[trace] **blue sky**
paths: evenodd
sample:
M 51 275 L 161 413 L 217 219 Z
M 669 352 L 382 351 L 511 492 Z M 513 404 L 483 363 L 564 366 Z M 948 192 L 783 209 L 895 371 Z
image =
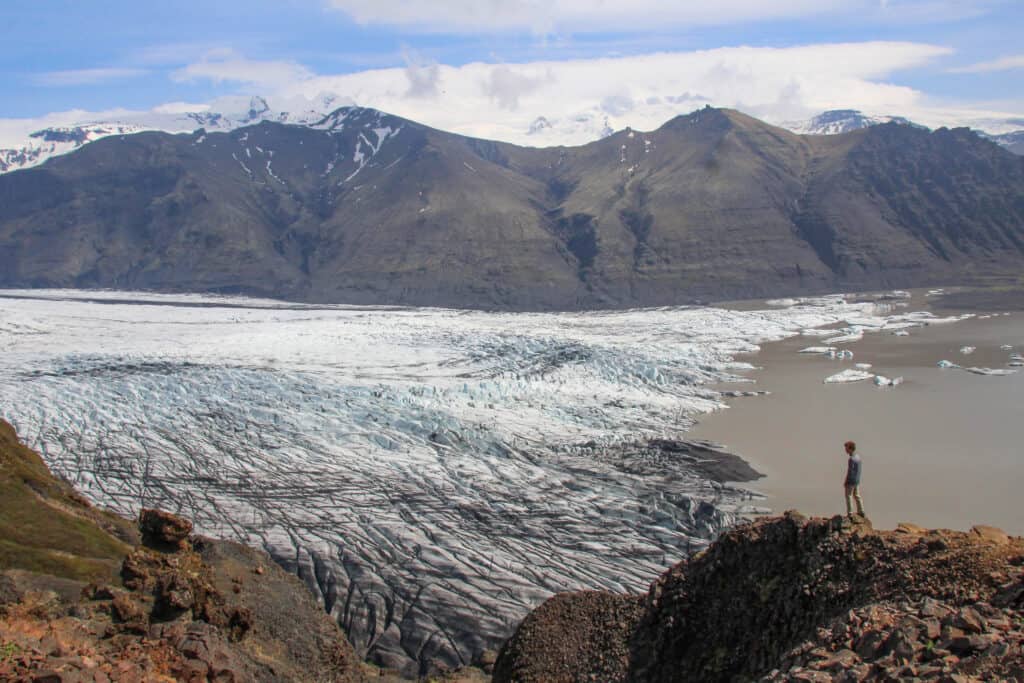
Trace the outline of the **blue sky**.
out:
M 1024 116 L 1024 2 L 1017 0 L 720 0 L 710 3 L 592 0 L 282 0 L 278 2 L 129 2 L 125 0 L 5 0 L 0 11 L 0 74 L 4 85 L 0 119 L 44 119 L 49 113 L 67 111 L 147 110 L 172 101 L 202 105 L 230 95 L 315 95 L 314 89 L 351 88 L 334 94 L 377 106 L 386 105 L 441 125 L 445 108 L 459 108 L 474 97 L 472 88 L 457 86 L 461 79 L 484 78 L 478 95 L 492 104 L 469 107 L 478 115 L 528 120 L 543 112 L 528 101 L 532 93 L 560 116 L 572 116 L 572 103 L 551 103 L 559 91 L 580 99 L 580 112 L 599 112 L 607 97 L 632 98 L 637 119 L 644 121 L 643 104 L 660 97 L 653 82 L 636 89 L 625 74 L 601 96 L 599 84 L 567 87 L 561 63 L 628 59 L 656 53 L 677 55 L 692 71 L 695 86 L 708 83 L 705 70 L 730 61 L 728 47 L 792 50 L 796 63 L 779 60 L 763 75 L 757 59 L 742 68 L 757 83 L 774 80 L 781 84 L 774 111 L 770 92 L 754 102 L 744 98 L 742 78 L 736 81 L 737 92 L 716 91 L 712 103 L 732 106 L 748 104 L 753 113 L 776 119 L 826 105 L 871 109 L 905 107 L 912 111 L 885 111 L 934 118 Z M 369 74 L 391 68 L 413 79 L 417 73 L 454 87 L 427 88 L 439 101 L 373 91 Z M 849 97 L 817 97 L 832 68 L 837 80 L 853 79 L 867 87 L 848 87 Z M 787 71 L 804 71 L 815 47 L 823 50 L 815 74 L 786 81 Z M 478 69 L 459 69 L 469 64 L 515 67 L 500 72 L 492 85 Z M 580 67 L 571 77 L 601 79 L 601 71 Z M 870 52 L 877 65 L 858 72 L 856 63 Z M 916 53 L 893 49 L 890 56 L 880 45 L 916 46 Z M 719 62 L 691 60 L 696 52 L 719 55 Z M 543 78 L 560 88 L 530 86 Z M 862 45 L 839 53 L 828 46 Z M 667 76 L 680 70 L 663 61 Z M 511 99 L 497 89 L 513 86 Z M 452 129 L 469 124 L 453 120 Z

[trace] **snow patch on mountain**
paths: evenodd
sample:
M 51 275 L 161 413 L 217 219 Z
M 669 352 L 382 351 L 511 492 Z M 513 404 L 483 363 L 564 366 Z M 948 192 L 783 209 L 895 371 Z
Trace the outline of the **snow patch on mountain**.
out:
M 904 117 L 896 116 L 869 115 L 854 109 L 842 109 L 840 110 L 830 110 L 817 115 L 808 120 L 783 123 L 781 126 L 799 134 L 824 135 L 832 135 L 844 133 L 886 123 L 896 123 L 902 125 L 909 125 L 924 128 Z
M 823 135 L 832 135 L 845 133 L 877 125 L 892 123 L 927 128 L 902 116 L 870 115 L 854 109 L 828 110 L 807 120 L 784 122 L 779 125 L 798 134 Z M 980 136 L 989 139 L 1012 152 L 1024 156 L 1024 129 L 1014 130 L 1016 126 L 1024 126 L 1024 122 L 1015 118 L 1005 120 L 988 120 L 971 122 L 970 127 Z
M 1012 152 L 1019 155 L 1024 155 L 1024 130 L 1019 130 L 1001 134 L 990 134 L 979 131 L 979 134 L 989 139 Z
M 331 112 L 350 104 L 350 100 L 330 94 L 323 94 L 311 100 L 301 99 L 281 101 L 282 108 L 273 108 L 265 97 L 257 96 L 249 98 L 224 98 L 217 103 L 224 106 L 223 110 L 208 109 L 191 111 L 157 110 L 145 112 L 124 112 L 117 121 L 83 121 L 68 125 L 40 129 L 26 133 L 22 139 L 5 149 L 0 149 L 0 173 L 36 166 L 53 157 L 68 153 L 90 142 L 114 135 L 125 135 L 148 131 L 160 131 L 170 133 L 191 133 L 199 129 L 214 132 L 225 132 L 266 121 L 288 124 L 309 125 L 323 121 Z
M 603 112 L 595 110 L 561 118 L 538 116 L 529 126 L 525 134 L 531 139 L 529 144 L 537 146 L 555 146 L 567 144 L 582 144 L 610 136 L 615 132 L 612 118 Z

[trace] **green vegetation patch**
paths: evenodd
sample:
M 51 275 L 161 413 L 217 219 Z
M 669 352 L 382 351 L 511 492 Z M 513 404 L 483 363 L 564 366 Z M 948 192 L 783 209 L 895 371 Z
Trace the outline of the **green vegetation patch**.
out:
M 70 486 L 54 478 L 38 455 L 20 443 L 10 425 L 0 421 L 0 570 L 15 568 L 79 580 L 107 578 L 115 574 L 129 546 L 108 533 L 94 521 L 97 517 L 108 521 L 109 516 L 88 507 Z

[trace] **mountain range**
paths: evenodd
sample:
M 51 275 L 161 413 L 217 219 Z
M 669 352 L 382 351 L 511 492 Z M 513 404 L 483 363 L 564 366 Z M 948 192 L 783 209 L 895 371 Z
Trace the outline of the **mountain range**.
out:
M 892 121 L 833 135 L 798 135 L 731 110 L 706 107 L 645 133 L 625 129 L 581 147 L 530 148 L 454 135 L 371 109 L 344 107 L 314 121 L 272 120 L 252 106 L 254 123 L 218 132 L 219 119 L 187 135 L 153 132 L 108 136 L 35 167 L 0 175 L 0 286 L 115 288 L 229 292 L 324 302 L 460 306 L 511 309 L 567 309 L 679 304 L 700 300 L 870 288 L 950 283 L 980 274 L 1019 273 L 1024 261 L 1024 160 L 966 129 L 928 130 Z
M 0 148 L 0 174 L 38 165 L 53 157 L 68 153 L 87 143 L 104 137 L 148 131 L 161 131 L 171 133 L 190 133 L 201 127 L 208 131 L 227 131 L 265 121 L 303 125 L 315 124 L 347 100 L 330 94 L 322 94 L 311 100 L 291 101 L 283 108 L 275 108 L 262 96 L 252 96 L 245 105 L 237 98 L 229 98 L 223 111 L 201 109 L 170 112 L 129 112 L 114 120 L 90 120 L 68 125 L 46 127 L 27 133 L 24 138 Z M 536 117 L 523 133 L 531 146 L 553 146 L 571 140 L 596 140 L 615 133 L 607 116 L 593 110 L 564 118 Z M 832 135 L 890 122 L 918 125 L 905 117 L 870 115 L 854 109 L 837 109 L 823 112 L 809 119 L 783 122 L 779 126 L 799 134 Z M 975 129 L 977 133 L 992 140 L 1017 154 L 1024 154 L 1024 121 L 1012 119 L 994 122 L 994 130 Z M 1014 126 L 1022 129 L 1004 132 Z

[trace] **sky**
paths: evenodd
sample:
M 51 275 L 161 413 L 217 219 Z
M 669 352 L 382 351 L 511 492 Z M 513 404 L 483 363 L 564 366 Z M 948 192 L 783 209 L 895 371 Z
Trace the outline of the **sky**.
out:
M 1024 127 L 1024 0 L 751 0 L 303 0 L 253 1 L 0 0 L 0 145 L 39 127 L 92 120 L 130 119 L 142 112 L 241 109 L 251 95 L 264 95 L 275 109 L 297 108 L 323 94 L 334 95 L 336 103 L 370 106 L 455 132 L 520 142 L 581 142 L 599 135 L 604 126 L 649 129 L 706 104 L 733 107 L 776 123 L 803 119 L 827 109 L 856 108 L 872 114 L 902 115 L 927 125 L 969 125 L 997 132 Z

